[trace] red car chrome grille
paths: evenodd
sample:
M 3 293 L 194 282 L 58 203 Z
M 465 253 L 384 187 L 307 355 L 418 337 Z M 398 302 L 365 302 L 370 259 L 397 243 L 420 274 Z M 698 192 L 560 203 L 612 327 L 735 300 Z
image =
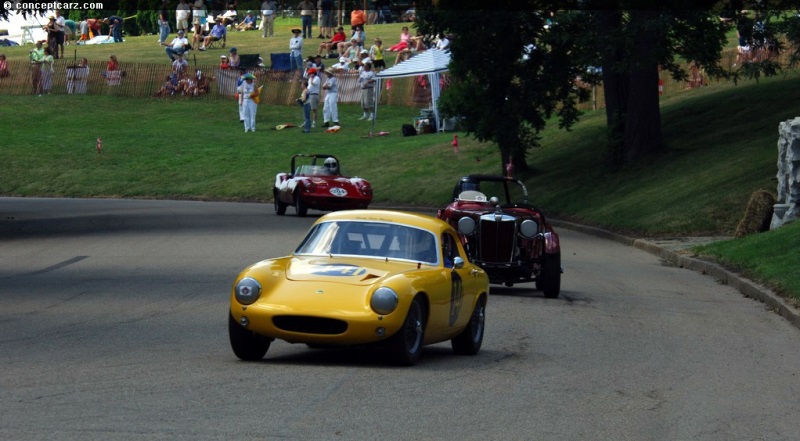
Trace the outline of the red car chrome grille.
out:
M 511 262 L 513 258 L 514 243 L 516 238 L 515 223 L 513 219 L 504 218 L 503 220 L 486 219 L 491 216 L 483 216 L 480 223 L 480 254 L 479 259 L 484 262 L 491 263 L 502 263 Z
M 341 320 L 336 319 L 302 316 L 277 316 L 273 318 L 273 324 L 278 328 L 285 331 L 313 334 L 319 334 L 334 335 L 344 333 L 347 329 L 347 323 Z

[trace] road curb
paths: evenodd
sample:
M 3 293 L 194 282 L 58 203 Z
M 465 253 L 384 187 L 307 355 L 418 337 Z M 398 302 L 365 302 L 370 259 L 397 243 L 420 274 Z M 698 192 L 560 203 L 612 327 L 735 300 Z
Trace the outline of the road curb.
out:
M 691 270 L 714 278 L 721 283 L 729 285 L 747 297 L 760 301 L 784 318 L 795 327 L 800 328 L 800 312 L 783 298 L 769 289 L 740 275 L 730 271 L 717 264 L 674 252 L 644 239 L 635 239 L 595 227 L 591 227 L 575 223 L 550 219 L 550 223 L 559 227 L 581 232 L 602 238 L 611 240 L 643 250 L 673 264 L 678 267 Z

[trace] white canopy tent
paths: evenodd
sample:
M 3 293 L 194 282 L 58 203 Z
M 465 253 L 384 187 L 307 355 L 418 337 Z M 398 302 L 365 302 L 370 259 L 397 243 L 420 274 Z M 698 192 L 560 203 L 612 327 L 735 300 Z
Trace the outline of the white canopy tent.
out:
M 437 124 L 436 128 L 437 132 L 441 123 L 439 118 L 437 101 L 440 95 L 440 83 L 439 78 L 441 73 L 448 71 L 451 58 L 449 51 L 445 51 L 434 49 L 430 49 L 415 55 L 410 58 L 376 74 L 377 81 L 376 86 L 375 105 L 372 123 L 372 132 L 374 132 L 374 127 L 380 95 L 382 79 L 427 75 L 431 89 L 432 105 L 435 119 Z

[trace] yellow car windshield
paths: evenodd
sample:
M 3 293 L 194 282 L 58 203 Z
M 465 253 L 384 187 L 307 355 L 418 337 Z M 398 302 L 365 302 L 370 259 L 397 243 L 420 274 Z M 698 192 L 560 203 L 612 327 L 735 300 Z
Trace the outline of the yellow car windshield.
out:
M 294 253 L 300 255 L 330 255 L 359 256 L 397 260 L 405 260 L 437 265 L 439 261 L 437 237 L 429 231 L 415 227 L 384 222 L 366 221 L 332 221 L 318 224 L 311 230 Z

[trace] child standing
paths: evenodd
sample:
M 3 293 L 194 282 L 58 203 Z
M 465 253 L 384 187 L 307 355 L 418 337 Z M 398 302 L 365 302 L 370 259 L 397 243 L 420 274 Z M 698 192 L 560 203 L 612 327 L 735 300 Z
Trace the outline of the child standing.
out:
M 383 51 L 382 41 L 379 37 L 374 40 L 374 45 L 371 46 L 369 53 L 369 55 L 372 60 L 372 64 L 376 71 L 380 71 L 386 67 Z
M 77 44 L 85 44 L 85 42 L 89 40 L 89 24 L 88 19 L 84 19 L 80 22 L 79 27 L 81 35 L 81 36 Z

